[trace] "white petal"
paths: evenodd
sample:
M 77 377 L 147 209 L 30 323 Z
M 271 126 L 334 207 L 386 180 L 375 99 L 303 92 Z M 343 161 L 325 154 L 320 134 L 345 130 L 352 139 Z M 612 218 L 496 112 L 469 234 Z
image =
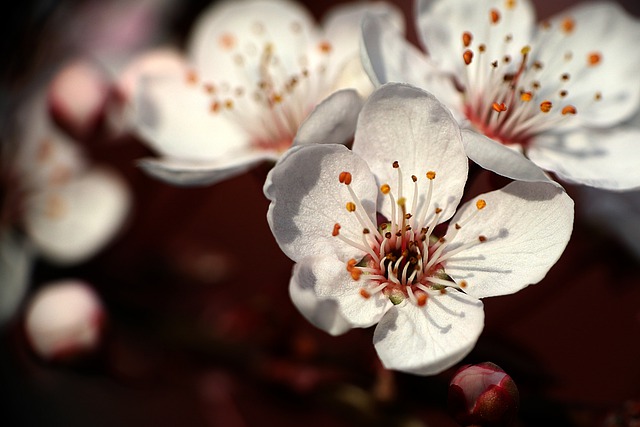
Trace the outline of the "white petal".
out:
M 575 132 L 560 136 L 548 135 L 535 140 L 527 154 L 530 159 L 543 168 L 553 172 L 563 180 L 609 190 L 627 190 L 640 187 L 640 176 L 638 144 L 640 140 L 640 128 L 627 127 L 609 131 L 597 131 Z
M 214 5 L 201 14 L 194 28 L 188 50 L 197 70 L 202 73 L 202 78 L 206 80 L 224 81 L 232 87 L 245 86 L 247 81 L 258 83 L 260 79 L 260 72 L 262 52 L 268 43 L 275 49 L 274 53 L 285 70 L 295 70 L 299 69 L 299 59 L 319 41 L 319 35 L 313 18 L 303 7 L 293 1 L 275 0 L 267 1 L 261 0 L 233 1 L 227 0 Z M 243 57 L 243 68 L 238 68 L 237 56 Z
M 387 368 L 422 375 L 433 375 L 441 372 L 459 361 L 472 350 L 484 326 L 484 315 L 482 302 L 461 292 L 449 290 L 446 294 L 432 294 L 424 307 L 419 307 L 406 301 L 388 311 L 376 328 L 373 339 L 375 347 L 383 364 Z
M 564 101 L 575 106 L 578 112 L 572 122 L 592 127 L 611 126 L 630 116 L 638 107 L 640 100 L 640 82 L 637 71 L 640 66 L 640 51 L 632 47 L 633 42 L 640 39 L 640 21 L 627 14 L 620 5 L 613 2 L 595 2 L 582 4 L 561 13 L 549 21 L 552 27 L 547 30 L 540 30 L 536 44 L 540 44 L 537 57 L 545 66 L 545 80 L 550 82 L 542 81 L 542 91 L 539 96 L 555 96 L 549 91 L 557 91 L 558 76 L 568 72 L 570 79 L 561 87 L 569 92 Z M 575 24 L 572 31 L 567 34 L 559 29 L 566 18 L 572 18 Z M 594 66 L 588 66 L 588 58 L 593 53 L 601 54 L 601 62 Z M 567 52 L 571 53 L 571 60 L 557 60 Z M 594 95 L 599 92 L 602 96 L 600 101 L 594 101 Z
M 24 239 L 20 239 L 11 232 L 5 231 L 0 234 L 0 326 L 10 319 L 19 306 L 28 288 L 29 278 L 31 271 L 33 252 Z
M 353 178 L 351 187 L 362 202 L 365 212 L 359 213 L 371 221 L 375 221 L 375 200 L 378 193 L 374 178 L 366 162 L 342 145 L 326 144 L 324 145 L 309 145 L 292 148 L 269 173 L 265 186 L 265 195 L 271 202 L 267 216 L 269 224 L 278 244 L 285 254 L 295 261 L 311 256 L 330 255 L 344 261 L 354 258 L 360 259 L 364 256 L 364 252 L 347 244 L 332 236 L 334 226 L 337 222 L 342 226 L 340 233 L 344 236 L 361 243 L 363 226 L 353 214 L 346 210 L 346 203 L 354 201 L 345 185 L 339 182 L 339 176 L 343 171 L 350 172 Z
M 562 254 L 570 237 L 573 226 L 573 202 L 563 190 L 551 184 L 523 182 L 516 181 L 499 190 L 482 195 L 464 205 L 452 220 L 452 224 L 456 222 L 464 224 L 443 254 L 445 254 L 462 244 L 476 242 L 473 246 L 451 257 L 445 264 L 445 272 L 460 283 L 464 280 L 468 284 L 464 291 L 477 298 L 510 294 L 541 280 Z M 486 207 L 477 213 L 475 202 L 479 199 L 486 200 Z M 474 211 L 478 214 L 466 224 L 464 222 Z M 487 241 L 479 242 L 479 236 L 484 236 Z
M 441 71 L 421 52 L 406 40 L 394 25 L 383 17 L 374 15 L 366 15 L 362 25 L 363 38 L 361 51 L 363 67 L 376 86 L 390 82 L 396 82 L 409 83 L 431 92 L 442 102 L 455 111 L 461 111 L 461 97 L 454 87 L 451 76 Z
M 315 108 L 307 118 L 300 126 L 294 140 L 294 145 L 300 145 L 316 143 L 329 143 L 344 144 L 351 141 L 355 132 L 356 124 L 358 116 L 363 104 L 363 100 L 355 90 L 346 89 L 334 93 L 319 104 Z
M 556 182 L 552 180 L 534 163 L 525 157 L 519 152 L 474 131 L 464 129 L 462 132 L 463 141 L 467 155 L 470 159 L 483 168 L 498 174 L 518 181 L 535 182 L 545 182 L 560 186 Z
M 368 327 L 378 322 L 383 315 L 392 305 L 388 298 L 380 292 L 366 299 L 360 295 L 359 290 L 363 283 L 362 281 L 354 281 L 346 270 L 345 264 L 334 257 L 310 257 L 304 259 L 296 265 L 290 284 L 290 290 L 294 303 L 310 322 L 331 334 L 336 335 L 354 327 Z
M 405 25 L 402 11 L 392 4 L 385 2 L 362 2 L 353 2 L 335 6 L 323 17 L 322 25 L 325 36 L 332 46 L 331 58 L 331 62 L 344 63 L 359 52 L 361 32 L 360 25 L 365 14 L 372 14 L 383 17 L 391 23 L 399 32 L 404 33 L 404 29 Z
M 211 111 L 211 99 L 200 85 L 187 83 L 186 76 L 167 75 L 148 78 L 141 82 L 136 99 L 136 127 L 143 137 L 152 147 L 163 155 L 183 160 L 208 161 L 215 160 L 250 144 L 248 135 L 222 112 L 216 114 Z
M 110 170 L 94 169 L 58 188 L 52 188 L 45 192 L 34 197 L 25 219 L 27 232 L 41 253 L 51 261 L 62 264 L 79 262 L 92 256 L 104 246 L 120 228 L 129 210 L 130 202 L 129 193 L 122 180 Z
M 194 162 L 168 158 L 155 159 L 151 158 L 139 160 L 138 165 L 150 175 L 170 184 L 182 186 L 200 186 L 211 185 L 233 177 L 243 173 L 259 163 L 266 160 L 277 161 L 278 154 L 264 151 L 241 151 L 213 161 Z
M 456 72 L 459 76 L 465 66 L 462 56 L 465 49 L 462 40 L 463 32 L 470 32 L 473 36 L 473 41 L 469 47 L 477 53 L 479 44 L 485 44 L 485 55 L 489 63 L 494 60 L 499 60 L 506 54 L 514 58 L 521 57 L 520 51 L 522 47 L 529 44 L 532 36 L 535 17 L 533 8 L 529 0 L 517 0 L 513 8 L 506 8 L 504 0 L 418 0 L 416 9 L 418 33 L 420 40 L 425 48 L 442 69 Z M 490 25 L 490 12 L 494 8 L 500 13 L 499 23 Z M 507 46 L 504 42 L 506 35 L 511 35 L 512 40 Z
M 360 115 L 353 146 L 353 151 L 365 159 L 376 176 L 379 185 L 387 183 L 399 199 L 397 170 L 392 167 L 393 161 L 398 161 L 403 174 L 403 196 L 408 200 L 412 200 L 414 184 L 410 175 L 418 177 L 419 194 L 418 207 L 425 203 L 428 181 L 425 174 L 430 171 L 436 171 L 436 177 L 433 183 L 433 194 L 429 211 L 433 212 L 436 207 L 443 209 L 442 220 L 449 218 L 454 213 L 462 195 L 468 172 L 468 160 L 464 152 L 460 130 L 448 109 L 441 104 L 434 96 L 418 88 L 404 84 L 390 83 L 381 87 L 369 97 Z M 390 212 L 389 198 L 380 193 L 379 204 L 379 211 L 389 218 Z

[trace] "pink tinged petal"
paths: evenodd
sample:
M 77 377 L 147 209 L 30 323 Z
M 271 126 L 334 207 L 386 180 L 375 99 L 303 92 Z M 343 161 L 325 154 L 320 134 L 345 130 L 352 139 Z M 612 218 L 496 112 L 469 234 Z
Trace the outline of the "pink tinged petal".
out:
M 33 252 L 25 239 L 20 239 L 9 231 L 5 230 L 0 234 L 0 326 L 12 317 L 18 308 L 27 291 L 31 269 L 33 256 Z
M 422 375 L 435 375 L 452 366 L 471 351 L 482 331 L 484 324 L 483 302 L 456 290 L 449 290 L 443 294 L 430 294 L 425 307 L 419 307 L 406 301 L 388 311 L 376 328 L 373 339 L 378 355 L 386 368 Z
M 85 283 L 74 280 L 65 280 L 47 284 L 33 296 L 26 310 L 25 327 L 26 336 L 36 354 L 44 359 L 51 360 L 76 357 L 96 349 L 100 341 L 105 315 L 101 301 L 94 291 Z
M 110 85 L 107 75 L 98 65 L 87 60 L 78 59 L 64 66 L 52 80 L 48 89 L 48 100 L 49 108 L 55 121 L 74 138 L 81 139 L 85 138 L 96 132 L 104 116 L 108 97 L 110 92 Z
M 626 127 L 608 131 L 601 131 L 575 132 L 559 136 L 550 135 L 536 139 L 528 153 L 530 159 L 543 168 L 553 172 L 560 178 L 568 182 L 581 184 L 603 189 L 621 191 L 640 188 L 640 174 L 638 150 L 638 144 L 640 140 L 640 129 L 636 128 Z
M 141 82 L 135 103 L 136 117 L 135 122 L 137 130 L 150 146 L 161 154 L 178 160 L 205 161 L 215 161 L 249 145 L 249 137 L 243 129 L 223 114 L 216 114 L 212 109 L 212 100 L 203 88 L 188 82 L 187 76 L 167 75 L 150 77 Z
M 353 151 L 365 159 L 376 176 L 379 185 L 389 184 L 394 193 L 398 188 L 398 172 L 391 165 L 397 160 L 403 175 L 403 196 L 411 200 L 415 185 L 410 176 L 415 175 L 420 183 L 425 183 L 427 172 L 435 171 L 436 177 L 433 181 L 433 191 L 429 211 L 439 208 L 443 210 L 440 221 L 447 219 L 453 215 L 462 195 L 468 172 L 468 160 L 464 151 L 460 130 L 448 109 L 441 104 L 434 96 L 422 90 L 406 84 L 390 83 L 381 87 L 369 97 L 360 115 L 353 146 Z M 390 199 L 380 192 L 379 206 L 378 211 L 390 218 Z M 426 202 L 428 184 L 418 187 L 419 194 L 418 203 L 419 208 Z M 430 212 L 427 223 L 434 214 Z
M 433 93 L 437 98 L 455 111 L 462 110 L 462 99 L 454 86 L 450 75 L 441 71 L 421 52 L 406 40 L 404 36 L 393 24 L 381 16 L 367 15 L 362 23 L 362 42 L 361 57 L 363 66 L 370 78 L 376 86 L 390 82 L 401 82 L 415 85 Z
M 110 171 L 102 169 L 94 169 L 58 187 L 49 189 L 33 198 L 25 219 L 25 226 L 28 234 L 41 254 L 53 262 L 61 264 L 68 264 L 82 261 L 94 255 L 110 240 L 123 224 L 131 204 L 129 192 L 121 178 Z
M 352 258 L 361 259 L 365 256 L 364 251 L 348 244 L 336 237 L 332 236 L 335 224 L 341 224 L 341 235 L 357 242 L 361 241 L 363 226 L 352 212 L 347 211 L 346 206 L 347 202 L 354 202 L 346 185 L 339 181 L 339 177 L 342 172 L 349 172 L 352 177 L 351 188 L 362 203 L 364 212 L 360 212 L 361 216 L 375 222 L 375 202 L 378 190 L 373 176 L 366 162 L 342 145 L 325 144 L 295 147 L 288 152 L 269 173 L 264 187 L 265 195 L 271 202 L 267 216 L 268 221 L 276 240 L 285 254 L 293 260 L 298 261 L 306 257 L 324 255 L 336 257 L 344 262 Z
M 326 143 L 345 144 L 351 141 L 355 132 L 358 115 L 364 102 L 355 90 L 344 89 L 331 95 L 315 107 L 313 111 L 300 126 L 294 140 L 294 145 L 301 145 L 317 143 Z
M 488 0 L 484 1 L 470 0 L 453 1 L 447 0 L 418 0 L 416 8 L 418 35 L 423 46 L 438 65 L 443 69 L 461 75 L 465 66 L 462 56 L 467 47 L 463 46 L 462 35 L 466 32 L 472 34 L 473 40 L 469 47 L 475 51 L 480 44 L 485 44 L 485 56 L 489 59 L 487 63 L 507 55 L 515 58 L 519 57 L 521 48 L 530 43 L 533 33 L 535 18 L 534 10 L 529 0 L 516 0 L 510 8 L 505 0 Z M 491 15 L 494 9 L 498 14 L 498 21 L 493 25 Z M 506 47 L 504 40 L 509 34 L 512 41 Z
M 316 326 L 334 335 L 342 333 L 353 327 L 368 327 L 378 322 L 383 315 L 392 305 L 388 298 L 380 292 L 367 298 L 362 297 L 359 291 L 362 285 L 362 281 L 354 281 L 345 268 L 345 263 L 334 257 L 323 256 L 305 258 L 296 265 L 290 284 L 290 290 L 294 303 L 307 319 Z
M 550 28 L 539 30 L 537 39 L 533 46 L 540 44 L 535 53 L 545 67 L 544 72 L 555 83 L 561 75 L 565 74 L 570 77 L 562 87 L 568 94 L 563 101 L 577 108 L 576 120 L 570 122 L 591 127 L 602 127 L 611 126 L 629 117 L 640 106 L 640 80 L 637 73 L 640 62 L 640 51 L 632 47 L 633 43 L 640 39 L 640 21 L 627 14 L 620 5 L 612 2 L 601 2 L 578 5 L 561 13 L 549 21 Z M 543 83 L 541 96 L 556 96 L 544 92 L 546 87 Z M 550 84 L 548 88 L 556 90 L 557 84 Z M 571 23 L 570 27 L 566 27 L 567 21 Z M 547 46 L 558 46 L 555 49 Z M 563 26 L 571 30 L 563 30 Z
M 573 226 L 573 201 L 562 189 L 552 184 L 516 181 L 499 190 L 484 194 L 464 205 L 451 222 L 463 224 L 443 254 L 444 258 L 452 250 L 452 255 L 444 264 L 445 271 L 459 284 L 466 282 L 464 292 L 477 298 L 510 294 L 541 280 L 562 254 L 569 240 Z M 477 210 L 477 200 L 484 200 L 486 205 L 482 210 Z M 454 254 L 455 249 L 463 244 L 470 244 L 468 248 Z M 465 222 L 475 212 L 475 217 Z
M 267 44 L 273 47 L 282 67 L 287 70 L 298 70 L 300 66 L 300 58 L 314 49 L 320 40 L 319 33 L 313 18 L 303 7 L 292 1 L 277 0 L 266 1 L 262 0 L 236 1 L 228 0 L 212 6 L 201 15 L 194 28 L 188 48 L 192 62 L 205 80 L 210 79 L 223 80 L 233 87 L 239 84 L 244 86 L 246 81 L 259 80 L 260 57 Z M 242 69 L 238 65 L 240 56 L 244 64 Z
M 544 173 L 542 169 L 515 149 L 506 146 L 474 131 L 468 130 L 462 130 L 462 136 L 466 154 L 470 159 L 483 168 L 505 177 L 518 181 L 533 182 L 544 182 L 553 184 L 559 186 L 559 184 L 552 180 Z
M 168 183 L 183 186 L 198 186 L 211 185 L 233 177 L 243 173 L 265 160 L 277 161 L 278 154 L 260 151 L 240 151 L 236 153 L 231 153 L 214 161 L 188 161 L 170 158 L 163 158 L 159 159 L 149 158 L 140 160 L 138 164 L 145 172 L 154 177 Z
M 361 33 L 360 26 L 363 18 L 367 13 L 382 17 L 397 29 L 399 33 L 404 34 L 405 23 L 402 11 L 392 4 L 385 2 L 353 2 L 333 7 L 323 18 L 322 25 L 326 39 L 331 43 L 332 47 L 331 65 L 343 64 L 359 53 Z

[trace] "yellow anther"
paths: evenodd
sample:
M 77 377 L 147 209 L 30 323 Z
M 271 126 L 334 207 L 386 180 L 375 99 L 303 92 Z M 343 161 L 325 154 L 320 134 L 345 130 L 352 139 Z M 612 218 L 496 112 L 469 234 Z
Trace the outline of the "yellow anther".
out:
M 390 186 L 388 184 L 384 184 L 380 187 L 380 191 L 384 194 L 386 195 L 389 194 L 390 190 Z
M 486 206 L 486 201 L 484 199 L 480 199 L 476 202 L 476 206 L 478 210 L 481 210 L 485 208 Z
M 547 101 L 543 101 L 540 105 L 540 109 L 543 113 L 547 113 L 551 110 L 552 106 L 553 106 L 551 101 L 545 100 Z
M 431 180 L 435 179 L 436 175 L 436 172 L 434 171 L 429 171 L 426 173 L 426 177 L 430 180 Z
M 406 199 L 403 197 L 402 197 L 398 199 L 397 204 L 400 206 L 405 206 L 406 204 Z
M 226 99 L 224 105 L 226 109 L 232 109 L 234 105 L 233 101 L 230 99 Z
M 347 211 L 351 212 L 355 212 L 356 211 L 356 207 L 355 203 L 351 202 L 347 202 L 346 207 Z
M 511 9 L 515 8 L 516 4 L 516 0 L 506 0 L 505 4 L 506 8 Z
M 528 55 L 530 53 L 531 49 L 531 47 L 527 45 L 528 46 L 524 46 L 521 50 L 521 54 L 524 55 Z

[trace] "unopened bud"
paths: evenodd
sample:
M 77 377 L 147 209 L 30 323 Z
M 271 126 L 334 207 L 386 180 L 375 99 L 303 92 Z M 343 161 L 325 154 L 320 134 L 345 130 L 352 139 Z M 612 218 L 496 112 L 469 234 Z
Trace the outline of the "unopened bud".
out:
M 103 305 L 94 291 L 85 283 L 74 280 L 65 280 L 49 284 L 42 288 L 34 295 L 27 308 L 25 322 L 25 330 L 27 338 L 35 353 L 47 360 L 63 360 L 72 359 L 89 353 L 97 348 L 101 338 L 104 321 L 104 314 Z
M 515 422 L 519 401 L 519 394 L 515 383 L 509 375 L 496 365 L 490 362 L 485 362 L 477 365 L 467 365 L 460 368 L 454 376 L 449 386 L 448 401 L 449 412 L 460 425 L 467 426 L 480 426 L 487 427 L 510 426 Z

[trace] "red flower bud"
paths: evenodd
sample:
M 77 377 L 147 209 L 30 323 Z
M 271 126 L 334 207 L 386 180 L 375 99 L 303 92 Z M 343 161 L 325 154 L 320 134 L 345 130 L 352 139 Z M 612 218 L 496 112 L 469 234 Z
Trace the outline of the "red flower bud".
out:
M 510 426 L 515 422 L 519 401 L 519 394 L 515 382 L 498 366 L 490 362 L 486 362 L 476 365 L 467 365 L 460 368 L 456 373 L 450 383 L 448 397 L 449 412 L 457 422 L 464 426 L 480 426 L 487 427 Z

